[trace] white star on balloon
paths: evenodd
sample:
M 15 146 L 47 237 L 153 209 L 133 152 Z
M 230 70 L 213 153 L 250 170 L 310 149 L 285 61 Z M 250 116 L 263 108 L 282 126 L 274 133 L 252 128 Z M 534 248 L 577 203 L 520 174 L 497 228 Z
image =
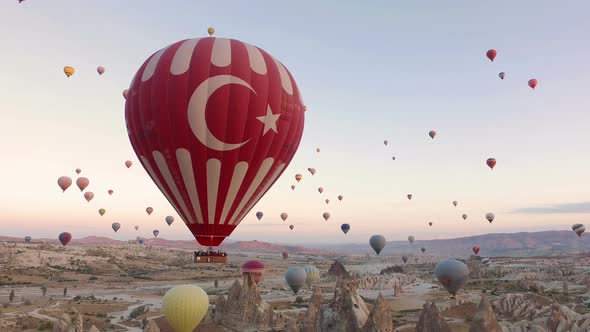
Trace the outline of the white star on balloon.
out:
M 264 135 L 271 129 L 276 133 L 278 133 L 276 126 L 276 122 L 280 116 L 282 114 L 273 114 L 269 104 L 268 106 L 266 115 L 257 117 L 257 119 L 263 123 L 264 125 L 263 135 Z

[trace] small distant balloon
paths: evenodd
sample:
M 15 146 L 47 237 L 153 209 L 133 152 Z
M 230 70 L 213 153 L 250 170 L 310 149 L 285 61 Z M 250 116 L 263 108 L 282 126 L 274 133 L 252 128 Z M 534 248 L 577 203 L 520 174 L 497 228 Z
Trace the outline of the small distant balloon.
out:
M 292 231 L 294 229 L 294 225 L 290 225 L 289 227 Z
M 101 66 L 99 66 L 98 68 L 97 66 L 97 71 L 99 75 L 101 75 L 105 72 L 105 68 Z
M 421 249 L 422 253 L 425 253 L 426 249 L 427 248 L 422 247 Z
M 136 225 L 134 228 L 136 229 L 134 230 L 138 230 L 139 228 L 140 227 Z
M 99 209 L 98 211 L 101 217 L 102 216 L 106 213 L 106 210 L 103 208 Z
M 78 168 L 75 170 L 76 174 L 80 174 L 81 172 L 81 170 L 82 169 Z
M 302 175 L 300 174 L 296 174 L 295 177 L 296 181 L 299 182 L 301 181 L 302 177 Z
M 472 250 L 476 256 L 477 254 L 478 256 L 479 250 L 480 252 L 480 247 L 478 246 L 474 246 L 473 245 Z
M 209 27 L 207 31 L 210 36 L 211 36 L 215 33 L 215 29 L 213 27 Z
M 324 192 L 324 188 L 322 187 L 320 187 L 319 186 L 318 191 L 320 194 Z
M 324 212 L 323 215 L 323 219 L 324 217 L 325 221 L 329 221 L 328 220 L 331 216 L 332 215 L 328 212 Z
M 264 212 L 259 211 L 257 213 L 256 211 L 256 216 L 258 220 L 261 220 L 264 214 L 262 213 Z
M 341 201 L 343 200 L 343 195 L 338 195 L 338 200 Z
M 409 236 L 408 237 L 408 241 L 411 243 L 409 244 L 413 244 L 415 240 L 415 237 L 411 235 Z
M 453 201 L 452 204 L 456 207 L 458 205 L 458 201 Z
M 370 245 L 376 253 L 378 256 L 382 250 L 385 246 L 386 244 L 386 240 L 384 236 L 380 235 L 373 235 L 369 240 Z
M 111 195 L 115 192 L 112 190 L 108 190 L 108 194 Z
M 431 226 L 434 224 L 431 222 L 428 223 L 430 227 Z
M 429 131 L 429 135 L 433 140 L 437 134 L 437 132 L 433 130 Z
M 407 262 L 408 258 L 408 257 L 404 255 L 403 257 L 402 255 L 402 260 L 405 264 Z
M 115 223 L 112 223 L 112 229 L 116 232 L 120 229 L 121 225 L 121 224 L 117 222 L 113 222 Z
M 168 216 L 165 218 L 165 222 L 170 226 L 174 221 L 174 217 L 172 216 Z
M 384 140 L 384 145 L 387 146 L 388 144 L 388 140 Z
M 462 214 L 462 218 L 465 220 L 466 220 L 468 216 L 466 215 L 468 214 Z
M 155 238 L 156 237 L 157 238 L 160 232 L 158 231 L 160 230 L 153 230 L 153 234 Z
M 32 241 L 32 237 L 30 236 L 25 236 L 24 240 L 25 240 L 26 243 L 30 243 Z
M 292 185 L 290 186 L 292 190 L 295 190 L 296 185 L 295 187 L 295 185 Z
M 125 165 L 128 169 L 129 168 L 132 166 L 132 162 L 129 160 L 128 159 L 125 163 Z
M 282 252 L 282 255 L 283 259 L 287 259 L 289 255 L 288 256 L 288 252 Z
M 61 242 L 64 247 L 71 241 L 72 237 L 72 235 L 71 234 L 67 232 L 62 232 L 64 233 L 59 234 L 58 238 L 60 242 Z
M 492 222 L 493 221 L 495 217 L 494 213 L 487 213 L 485 216 L 486 220 L 487 219 L 491 224 Z
M 84 193 L 84 197 L 87 201 L 88 203 L 92 200 L 94 196 L 93 192 L 92 192 L 89 191 Z
M 504 79 L 506 75 L 505 72 L 501 72 L 498 74 L 499 78 L 501 78 L 503 80 Z
M 497 51 L 493 49 L 491 49 L 486 52 L 486 54 L 487 58 L 491 61 L 493 62 L 497 55 Z
M 68 77 L 72 76 L 75 72 L 75 69 L 73 67 L 69 66 L 65 66 L 63 70 L 66 76 Z
M 486 161 L 487 166 L 491 169 L 493 169 L 495 167 L 496 163 L 496 159 L 492 158 L 488 158 Z
M 350 225 L 346 223 L 341 225 L 341 230 L 342 230 L 344 234 L 347 234 L 348 233 L 350 229 Z
M 89 179 L 85 177 L 79 177 L 76 181 L 76 185 L 77 185 L 81 192 L 85 190 L 88 187 L 89 183 Z
M 146 210 L 147 214 L 150 215 L 152 214 L 150 213 L 152 213 L 154 209 L 151 207 L 147 207 Z
M 288 217 L 288 214 L 283 212 L 282 214 L 281 212 L 280 218 L 284 221 L 286 221 Z
M 320 152 L 320 148 L 318 146 L 316 149 L 317 154 L 318 153 Z
M 572 226 L 572 229 L 577 235 L 579 238 L 585 231 L 585 226 L 582 224 L 577 223 Z
M 528 86 L 532 89 L 534 90 L 538 84 L 538 81 L 535 79 L 530 79 L 528 82 Z
M 58 185 L 62 190 L 63 193 L 64 191 L 70 187 L 72 183 L 72 179 L 70 177 L 64 176 L 60 176 L 57 181 Z
M 241 271 L 243 276 L 245 276 L 248 272 L 252 277 L 253 281 L 258 285 L 260 281 L 264 280 L 265 265 L 261 262 L 257 260 L 249 260 L 251 261 L 247 261 L 241 265 Z
M 314 168 L 308 168 L 308 170 L 311 174 L 312 176 L 315 175 L 316 171 L 316 169 Z

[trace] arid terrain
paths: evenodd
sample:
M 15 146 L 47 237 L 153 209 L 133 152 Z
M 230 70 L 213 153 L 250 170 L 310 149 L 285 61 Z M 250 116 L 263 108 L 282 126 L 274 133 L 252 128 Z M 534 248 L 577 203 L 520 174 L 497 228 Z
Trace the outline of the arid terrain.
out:
M 210 301 L 209 312 L 196 331 L 590 331 L 590 259 L 585 256 L 541 257 L 492 257 L 492 263 L 484 268 L 479 257 L 473 256 L 464 260 L 470 268 L 470 280 L 456 298 L 452 298 L 433 277 L 433 268 L 440 258 L 427 254 L 411 257 L 405 265 L 398 256 L 337 256 L 329 252 L 296 252 L 304 248 L 292 248 L 288 259 L 282 259 L 280 251 L 266 250 L 257 253 L 244 250 L 229 250 L 228 265 L 193 264 L 191 250 L 152 245 L 124 244 L 75 244 L 64 248 L 53 243 L 4 241 L 0 243 L 0 331 L 172 331 L 161 311 L 161 300 L 166 291 L 175 285 L 196 284 L 208 293 Z M 304 287 L 296 296 L 285 283 L 284 274 L 289 266 L 313 264 L 321 271 L 321 280 L 311 287 Z M 240 272 L 240 264 L 249 259 L 258 259 L 266 264 L 265 278 L 257 287 L 248 276 L 243 277 Z

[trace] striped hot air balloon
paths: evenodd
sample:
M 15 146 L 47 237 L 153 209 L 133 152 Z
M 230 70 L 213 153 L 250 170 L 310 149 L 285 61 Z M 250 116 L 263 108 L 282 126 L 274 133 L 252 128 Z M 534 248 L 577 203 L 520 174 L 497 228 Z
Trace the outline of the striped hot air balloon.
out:
M 572 226 L 572 230 L 578 235 L 579 238 L 585 231 L 585 226 L 582 224 L 577 223 Z
M 304 269 L 307 275 L 306 283 L 309 287 L 318 280 L 320 279 L 320 272 L 318 268 L 312 265 L 306 265 L 305 264 Z

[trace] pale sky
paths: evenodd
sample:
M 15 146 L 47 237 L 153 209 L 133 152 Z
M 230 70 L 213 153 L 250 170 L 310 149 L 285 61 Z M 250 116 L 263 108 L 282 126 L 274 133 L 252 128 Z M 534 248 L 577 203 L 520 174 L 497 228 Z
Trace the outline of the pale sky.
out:
M 70 231 L 75 239 L 88 235 L 107 236 L 122 240 L 151 235 L 152 229 L 160 229 L 160 238 L 189 239 L 193 237 L 145 172 L 134 153 L 125 130 L 123 91 L 145 59 L 160 48 L 185 38 L 204 37 L 209 26 L 216 28 L 216 36 L 238 39 L 260 47 L 280 60 L 292 72 L 307 106 L 304 134 L 299 150 L 284 174 L 238 227 L 229 239 L 292 243 L 366 243 L 371 234 L 382 234 L 389 240 L 403 240 L 411 233 L 418 239 L 448 238 L 474 234 L 570 228 L 573 223 L 586 221 L 590 212 L 590 143 L 590 104 L 586 82 L 590 74 L 588 34 L 590 2 L 584 1 L 499 0 L 490 2 L 456 1 L 298 1 L 294 2 L 169 0 L 89 1 L 28 0 L 19 5 L 16 0 L 0 2 L 0 91 L 0 129 L 3 157 L 0 166 L 0 234 L 13 236 L 56 237 L 61 231 Z M 95 198 L 88 204 L 74 185 L 63 194 L 55 182 L 63 174 L 74 178 L 77 166 L 90 179 Z M 66 64 L 76 68 L 76 74 L 67 79 L 61 70 Z M 298 172 L 305 176 L 294 192 L 289 188 Z M 493 64 L 484 55 L 491 47 L 499 51 Z M 491 156 L 499 162 L 492 172 L 484 163 Z M 483 218 L 486 212 L 494 212 L 497 218 L 491 225 Z M 526 85 L 529 78 L 540 80 L 534 92 Z M 349 223 L 352 229 L 345 237 L 340 230 L 341 223 Z M 163 222 L 167 214 L 177 219 L 170 228 Z M 123 224 L 116 235 L 109 225 L 115 221 Z M 254 216 L 256 210 L 266 213 L 261 223 Z M 107 69 L 101 77 L 95 71 L 99 64 Z M 321 216 L 326 210 L 333 214 L 327 223 Z M 310 166 L 319 170 L 313 178 L 306 170 Z M 289 213 L 287 222 L 280 221 L 280 212 Z M 129 170 L 123 164 L 128 158 L 135 163 Z M 149 217 L 144 211 L 148 205 L 156 211 Z M 439 133 L 433 141 L 428 135 L 429 129 Z M 497 75 L 503 70 L 508 75 L 502 82 Z M 105 216 L 99 217 L 98 208 L 108 209 Z M 319 185 L 327 190 L 321 195 L 316 191 Z M 470 215 L 466 222 L 461 219 L 462 212 Z

